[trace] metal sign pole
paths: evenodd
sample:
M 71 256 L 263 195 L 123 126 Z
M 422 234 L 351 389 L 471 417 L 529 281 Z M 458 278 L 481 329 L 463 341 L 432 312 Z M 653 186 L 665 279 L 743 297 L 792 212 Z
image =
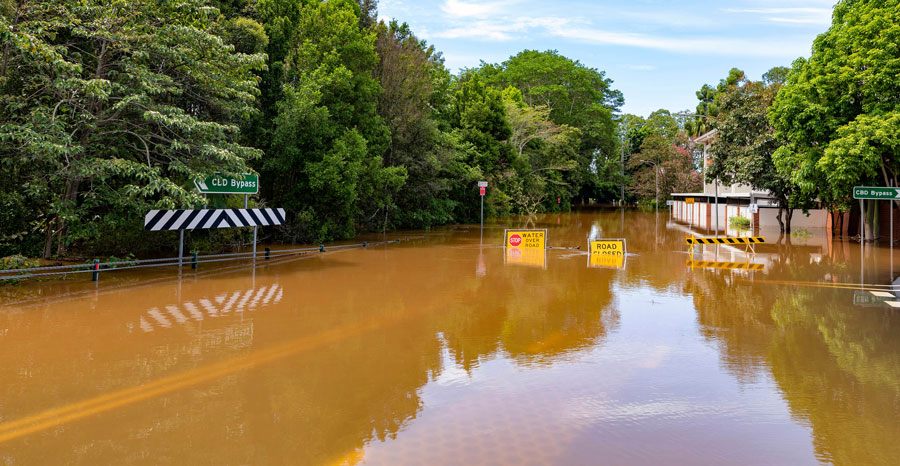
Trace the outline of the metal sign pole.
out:
M 718 198 L 718 178 L 716 178 L 715 181 L 715 197 L 716 219 L 716 236 L 720 235 L 719 234 L 719 219 Z
M 483 243 L 484 215 L 484 199 L 488 185 L 488 181 L 479 181 L 478 184 L 480 200 L 480 244 Z
M 253 237 L 252 256 L 255 262 L 257 250 L 257 226 L 253 226 Z M 247 209 L 248 207 L 248 196 L 246 193 L 244 196 L 244 208 Z
M 864 241 L 864 226 L 863 226 L 865 219 L 865 213 L 864 200 L 860 199 L 860 218 L 859 225 L 861 248 Z
M 183 256 L 184 230 L 180 228 L 179 233 L 179 255 L 178 259 L 179 271 L 182 267 L 183 263 Z
M 864 230 L 863 223 L 865 220 L 865 215 L 864 200 L 860 200 L 860 264 L 860 284 L 861 288 L 864 288 Z

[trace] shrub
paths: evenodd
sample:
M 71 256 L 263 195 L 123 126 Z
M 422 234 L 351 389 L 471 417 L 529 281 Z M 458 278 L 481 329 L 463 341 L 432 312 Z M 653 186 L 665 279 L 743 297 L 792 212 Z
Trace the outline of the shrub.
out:
M 734 216 L 729 219 L 729 225 L 733 228 L 740 230 L 746 230 L 750 228 L 750 219 L 746 217 L 740 216 Z

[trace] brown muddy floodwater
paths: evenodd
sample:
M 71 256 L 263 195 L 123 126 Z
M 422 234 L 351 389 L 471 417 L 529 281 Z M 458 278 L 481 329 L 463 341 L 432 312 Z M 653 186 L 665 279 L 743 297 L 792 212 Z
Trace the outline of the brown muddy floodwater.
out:
M 868 248 L 861 257 L 858 243 L 832 241 L 819 230 L 784 239 L 764 230 L 767 241 L 746 269 L 712 268 L 714 262 L 748 262 L 741 248 L 706 246 L 694 252 L 695 268 L 689 268 L 684 226 L 670 222 L 667 214 L 604 211 L 494 220 L 486 229 L 482 248 L 477 227 L 441 229 L 402 243 L 258 261 L 255 274 L 249 264 L 213 263 L 179 277 L 172 268 L 103 273 L 97 287 L 86 278 L 0 287 L 0 465 L 82 464 L 343 464 L 710 464 L 802 465 L 807 463 L 900 465 L 900 312 L 892 307 L 891 260 L 885 245 Z M 548 228 L 551 246 L 582 249 L 550 249 L 545 256 L 506 257 L 500 245 L 504 226 Z M 628 257 L 623 268 L 589 267 L 587 236 L 627 238 Z

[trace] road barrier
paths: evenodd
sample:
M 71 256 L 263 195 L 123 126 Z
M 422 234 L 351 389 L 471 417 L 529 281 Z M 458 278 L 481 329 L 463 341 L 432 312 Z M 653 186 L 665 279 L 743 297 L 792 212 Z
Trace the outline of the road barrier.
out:
M 700 238 L 690 236 L 686 236 L 685 238 L 687 245 L 719 244 L 740 245 L 765 243 L 765 237 L 722 237 Z
M 690 253 L 695 245 L 745 245 L 744 253 L 751 257 L 755 256 L 755 244 L 765 243 L 765 237 L 712 237 L 698 238 L 692 235 L 684 237 Z

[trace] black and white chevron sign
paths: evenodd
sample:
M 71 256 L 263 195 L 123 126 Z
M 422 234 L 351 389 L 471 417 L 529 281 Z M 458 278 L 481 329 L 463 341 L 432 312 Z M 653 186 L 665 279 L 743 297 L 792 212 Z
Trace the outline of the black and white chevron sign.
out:
M 257 226 L 280 225 L 284 223 L 285 215 L 285 210 L 280 208 L 268 208 L 266 209 L 206 209 L 184 210 L 151 210 L 146 214 L 144 229 L 153 231 L 209 229 L 236 227 Z

